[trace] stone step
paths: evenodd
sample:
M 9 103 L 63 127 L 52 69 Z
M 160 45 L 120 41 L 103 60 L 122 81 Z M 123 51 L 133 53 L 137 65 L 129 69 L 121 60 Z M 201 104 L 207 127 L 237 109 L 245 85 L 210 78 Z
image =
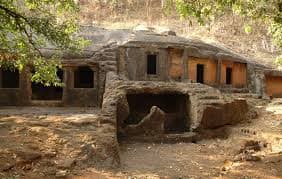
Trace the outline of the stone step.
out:
M 37 106 L 52 107 L 58 107 L 62 106 L 62 101 L 54 100 L 32 100 L 31 102 L 31 106 Z
M 208 90 L 204 89 L 196 89 L 192 92 L 199 94 L 203 94 L 208 93 Z
M 249 89 L 247 88 L 229 88 L 225 87 L 227 88 L 220 88 L 218 89 L 222 92 L 229 93 L 249 93 Z
M 199 99 L 202 100 L 207 100 L 218 99 L 222 99 L 222 97 L 218 95 L 202 95 L 204 96 L 200 96 Z
M 119 140 L 126 143 L 134 141 L 134 142 L 138 142 L 147 143 L 147 142 L 152 143 L 150 142 L 159 143 L 167 143 L 171 144 L 178 143 L 185 143 L 196 142 L 198 139 L 198 137 L 196 133 L 192 132 L 183 132 L 185 133 L 170 134 L 166 134 L 154 136 L 132 136 L 124 138 L 120 138 Z
M 241 98 L 252 98 L 259 99 L 260 96 L 256 94 L 252 93 L 240 93 L 238 94 L 234 94 L 234 96 L 236 96 L 237 98 L 237 96 Z
M 200 104 L 204 105 L 208 105 L 217 106 L 225 103 L 224 102 L 223 100 L 218 100 L 214 99 L 216 100 L 200 100 Z

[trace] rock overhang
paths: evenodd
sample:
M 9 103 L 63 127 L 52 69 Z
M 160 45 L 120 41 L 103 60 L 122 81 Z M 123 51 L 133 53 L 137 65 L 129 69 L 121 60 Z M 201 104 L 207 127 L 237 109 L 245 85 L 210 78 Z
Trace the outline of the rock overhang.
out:
M 185 129 L 190 132 L 197 132 L 208 129 L 221 127 L 225 125 L 237 123 L 242 120 L 246 119 L 246 114 L 248 111 L 247 104 L 245 100 L 224 96 L 220 91 L 207 85 L 195 83 L 174 82 L 166 83 L 168 82 L 142 81 L 125 81 L 119 78 L 117 74 L 111 72 L 107 74 L 106 86 L 102 108 L 102 112 L 104 116 L 105 122 L 113 123 L 117 128 L 117 134 L 127 135 L 129 134 L 124 133 L 124 122 L 130 114 L 130 105 L 128 102 L 127 95 L 130 94 L 131 96 L 143 94 L 152 95 L 163 95 L 178 94 L 184 96 L 188 100 L 187 107 L 188 122 L 189 126 Z M 217 114 L 221 117 L 219 119 L 213 118 L 208 120 L 209 113 L 213 114 Z M 223 115 L 227 111 L 231 112 L 232 116 L 240 116 L 236 120 L 227 115 Z M 143 126 L 134 126 L 143 130 Z M 153 114 L 148 114 L 145 121 Z M 147 101 L 139 101 L 143 104 L 147 103 Z M 159 124 L 163 124 L 161 120 Z M 133 126 L 129 126 L 130 130 Z M 165 109 L 159 108 L 163 111 Z
M 63 60 L 64 59 L 79 58 L 83 59 L 87 58 L 94 59 L 96 54 L 98 54 L 105 48 L 110 46 L 114 46 L 114 48 L 124 47 L 125 48 L 147 47 L 166 48 L 176 48 L 185 49 L 193 56 L 201 58 L 210 58 L 216 60 L 225 58 L 232 61 L 243 63 L 247 63 L 255 65 L 266 68 L 266 67 L 255 62 L 255 60 L 245 57 L 223 46 L 216 44 L 212 44 L 206 43 L 200 40 L 181 37 L 179 36 L 168 35 L 164 35 L 149 31 L 136 31 L 128 29 L 106 29 L 98 27 L 90 26 L 82 26 L 76 36 L 82 37 L 90 41 L 89 45 L 79 53 L 75 53 L 68 51 L 64 51 L 58 50 L 55 46 L 49 45 L 41 49 L 44 56 L 49 57 L 55 54 L 61 54 Z

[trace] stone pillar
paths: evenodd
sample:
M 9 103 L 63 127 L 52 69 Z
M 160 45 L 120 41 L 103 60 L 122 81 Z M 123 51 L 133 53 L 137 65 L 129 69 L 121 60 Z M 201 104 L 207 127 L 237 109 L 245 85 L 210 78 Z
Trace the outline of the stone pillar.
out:
M 138 48 L 140 49 L 131 49 L 130 51 L 131 59 L 128 59 L 128 63 L 130 60 L 134 60 L 129 64 L 132 66 L 128 66 L 128 70 L 131 71 L 132 71 L 133 76 L 134 74 L 133 80 L 146 80 L 147 78 L 147 72 L 146 74 L 147 68 L 147 55 L 148 53 L 142 48 Z M 158 57 L 157 59 L 157 65 L 158 63 Z
M 159 79 L 163 81 L 167 81 L 168 79 L 168 59 L 167 61 L 168 57 L 168 53 L 166 49 L 160 49 L 159 52 L 159 54 L 157 58 L 158 62 L 157 63 L 158 67 L 157 65 L 157 74 L 159 75 Z M 146 65 L 146 69 L 147 71 L 147 67 Z
M 68 66 L 64 67 L 64 75 L 63 84 L 64 82 L 63 91 L 63 95 L 62 99 L 63 103 L 66 103 L 68 99 L 69 95 L 69 89 L 72 89 L 74 86 L 74 69 L 75 71 L 74 67 L 73 67 Z
M 25 67 L 20 73 L 19 80 L 19 90 L 20 88 L 19 97 L 19 104 L 22 105 L 26 105 L 30 104 L 32 96 L 31 78 L 31 74 L 30 69 L 29 67 Z
M 254 78 L 252 79 L 254 83 L 255 93 L 260 96 L 263 97 L 267 96 L 266 87 L 266 80 L 265 75 L 263 71 L 264 70 L 256 70 L 255 73 Z
M 218 59 L 217 63 L 217 67 L 216 71 L 217 69 L 216 74 L 216 82 L 217 86 L 220 86 L 221 84 L 221 74 L 222 60 L 220 59 Z
M 182 57 L 182 66 L 183 68 L 182 81 L 188 80 L 188 53 L 187 49 L 184 49 Z
M 269 97 L 267 93 L 266 78 L 264 72 L 262 71 L 260 75 L 261 75 L 262 83 L 262 91 L 261 89 L 262 93 L 262 97 L 266 98 L 267 99 Z
M 98 106 L 102 105 L 103 94 L 101 94 L 100 86 L 103 85 L 100 80 L 99 69 L 98 65 L 96 66 L 91 67 L 92 71 L 93 69 L 94 81 L 94 87 L 95 91 L 97 94 L 97 98 L 94 100 L 97 100 L 96 105 Z
M 93 72 L 93 84 L 94 82 L 93 87 L 96 89 L 98 89 L 99 83 L 99 81 L 98 78 L 99 80 L 98 75 L 98 68 L 95 66 L 91 66 L 93 67 L 90 67 Z
M 106 81 L 106 77 L 107 73 L 106 73 L 105 69 L 104 69 L 99 65 L 98 69 L 99 77 L 98 75 L 99 79 L 98 77 L 99 82 L 98 93 L 98 104 L 97 102 L 98 106 L 100 106 L 101 108 L 103 101 L 103 95 L 105 91 L 105 86 L 107 82 Z
M 171 57 L 169 49 L 167 49 L 167 64 L 166 62 L 167 66 L 166 64 L 167 67 L 166 72 L 167 76 L 167 80 L 170 81 L 172 81 L 173 80 L 171 76 L 170 75 L 171 64 L 172 66 L 171 61 L 172 63 L 172 57 Z
M 126 48 L 122 47 L 120 49 L 119 47 L 118 62 L 118 74 L 122 75 L 120 76 L 125 76 L 127 79 L 129 75 L 128 76 L 127 66 L 126 62 L 127 64 Z

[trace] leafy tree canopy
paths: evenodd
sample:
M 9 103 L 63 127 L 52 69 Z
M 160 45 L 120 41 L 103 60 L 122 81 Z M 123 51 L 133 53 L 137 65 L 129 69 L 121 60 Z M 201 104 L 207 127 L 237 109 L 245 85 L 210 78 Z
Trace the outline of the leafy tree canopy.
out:
M 193 17 L 197 19 L 198 23 L 202 24 L 207 24 L 212 20 L 220 16 L 224 13 L 229 12 L 245 17 L 250 21 L 255 20 L 260 20 L 264 21 L 269 28 L 269 33 L 272 35 L 274 43 L 281 49 L 282 47 L 282 0 L 167 0 L 167 7 L 175 6 L 177 11 L 182 18 L 186 18 Z M 246 25 L 245 29 L 246 33 L 251 31 L 251 26 Z M 277 58 L 277 63 L 282 65 L 282 56 Z
M 21 70 L 27 65 L 33 66 L 35 72 L 30 80 L 47 85 L 62 85 L 56 74 L 60 64 L 58 60 L 59 54 L 47 60 L 43 56 L 40 49 L 50 45 L 59 49 L 77 51 L 82 48 L 88 43 L 84 39 L 76 37 L 73 34 L 78 30 L 77 19 L 78 6 L 74 0 L 0 0 L 0 67 L 17 68 Z

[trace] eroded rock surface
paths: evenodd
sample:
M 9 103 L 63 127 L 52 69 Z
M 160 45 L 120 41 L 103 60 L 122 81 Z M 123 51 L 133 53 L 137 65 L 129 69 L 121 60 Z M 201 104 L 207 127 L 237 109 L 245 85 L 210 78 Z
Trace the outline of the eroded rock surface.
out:
M 165 113 L 159 108 L 157 106 L 153 106 L 150 111 L 150 113 L 141 120 L 138 124 L 134 125 L 128 125 L 125 129 L 125 133 L 129 135 L 138 135 L 142 134 L 147 135 L 152 135 L 163 134 L 164 132 Z
M 203 117 L 201 121 L 201 127 L 205 129 L 211 129 L 221 127 L 225 125 L 232 124 L 234 124 L 245 119 L 246 119 L 246 115 L 248 111 L 248 105 L 246 101 L 247 100 L 238 99 L 234 100 L 234 101 L 217 106 L 209 106 L 204 110 Z
M 102 121 L 112 123 L 117 126 L 118 133 L 123 133 L 123 129 L 127 126 L 123 122 L 130 113 L 130 109 L 126 97 L 127 94 L 178 94 L 182 94 L 187 97 L 187 121 L 187 125 L 186 127 L 188 131 L 196 131 L 201 128 L 206 129 L 211 129 L 230 124 L 235 124 L 247 118 L 248 106 L 247 102 L 243 99 L 230 96 L 226 96 L 218 90 L 206 85 L 195 83 L 187 83 L 171 82 L 171 83 L 151 81 L 124 81 L 118 77 L 115 73 L 108 73 L 107 77 L 106 90 L 102 107 L 103 116 L 104 116 Z M 142 103 L 146 103 L 146 101 L 142 101 Z
M 84 168 L 92 166 L 99 167 L 110 167 L 119 165 L 119 156 L 118 145 L 114 126 L 110 124 L 100 124 L 100 110 L 89 108 L 52 108 L 26 107 L 22 108 L 12 107 L 0 108 L 0 178 L 9 178 L 13 175 L 13 178 L 46 178 L 63 177 L 68 175 L 72 172 L 80 171 Z M 36 177 L 29 176 L 34 174 Z

